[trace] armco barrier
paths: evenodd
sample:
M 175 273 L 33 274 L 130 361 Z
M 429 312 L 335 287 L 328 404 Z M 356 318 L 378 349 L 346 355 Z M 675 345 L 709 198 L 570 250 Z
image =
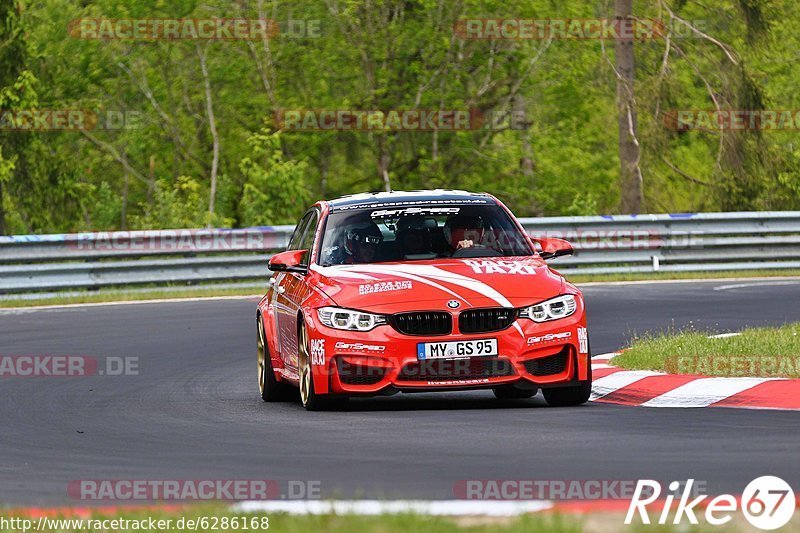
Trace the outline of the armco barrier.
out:
M 0 236 L 0 294 L 80 289 L 113 286 L 184 284 L 265 279 L 270 275 L 265 266 L 272 253 L 286 248 L 293 226 L 275 226 L 232 230 L 170 230 L 44 235 Z M 800 268 L 800 212 L 746 212 L 667 215 L 637 215 L 532 218 L 520 219 L 530 235 L 565 238 L 574 244 L 575 255 L 552 260 L 553 267 L 565 274 L 627 273 L 661 271 L 710 271 Z

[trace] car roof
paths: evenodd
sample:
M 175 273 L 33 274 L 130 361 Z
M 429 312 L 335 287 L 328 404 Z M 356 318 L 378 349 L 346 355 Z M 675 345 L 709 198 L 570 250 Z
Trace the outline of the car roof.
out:
M 363 207 L 392 207 L 410 204 L 443 203 L 496 204 L 495 200 L 489 195 L 485 193 L 473 193 L 461 190 L 439 189 L 429 190 L 399 191 L 364 193 L 349 195 L 327 201 L 331 211 L 353 209 Z

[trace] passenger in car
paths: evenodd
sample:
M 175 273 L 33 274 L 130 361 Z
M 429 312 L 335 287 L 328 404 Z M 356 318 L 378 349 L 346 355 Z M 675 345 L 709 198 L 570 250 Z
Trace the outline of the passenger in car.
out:
M 458 250 L 472 247 L 482 244 L 484 229 L 483 221 L 480 216 L 474 216 L 457 214 L 449 216 L 444 226 L 444 235 L 449 246 L 449 251 L 451 255 Z

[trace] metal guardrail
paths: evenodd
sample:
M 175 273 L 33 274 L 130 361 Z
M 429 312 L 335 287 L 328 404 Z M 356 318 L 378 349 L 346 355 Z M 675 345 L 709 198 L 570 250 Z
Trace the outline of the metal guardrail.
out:
M 44 235 L 0 236 L 0 294 L 99 288 L 111 286 L 190 284 L 244 280 L 264 280 L 269 274 L 265 265 L 273 253 L 286 248 L 293 226 L 275 226 L 232 230 L 170 230 Z M 800 212 L 746 212 L 667 215 L 634 215 L 533 218 L 520 219 L 530 235 L 565 238 L 574 244 L 575 255 L 553 260 L 551 264 L 564 275 L 651 272 L 655 271 L 674 272 L 800 268 Z

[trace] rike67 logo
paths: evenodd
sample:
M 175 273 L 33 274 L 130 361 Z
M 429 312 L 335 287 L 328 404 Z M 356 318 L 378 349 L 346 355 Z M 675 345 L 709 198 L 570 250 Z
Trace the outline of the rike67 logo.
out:
M 773 476 L 762 476 L 750 482 L 744 490 L 739 502 L 733 495 L 724 494 L 707 501 L 708 495 L 702 495 L 690 500 L 692 495 L 693 478 L 687 481 L 680 496 L 672 523 L 676 525 L 681 524 L 684 518 L 691 524 L 698 525 L 698 520 L 695 511 L 697 507 L 705 507 L 705 519 L 708 524 L 716 526 L 728 523 L 739 508 L 748 522 L 753 526 L 762 530 L 774 530 L 782 527 L 790 521 L 794 513 L 796 502 L 793 490 L 783 479 Z M 662 525 L 667 524 L 675 498 L 675 492 L 681 487 L 681 483 L 674 481 L 668 487 L 672 493 L 664 499 L 660 499 L 662 488 L 659 482 L 651 480 L 639 480 L 626 515 L 625 524 L 632 524 L 637 511 L 643 524 L 651 524 L 648 505 L 660 510 L 656 523 Z

